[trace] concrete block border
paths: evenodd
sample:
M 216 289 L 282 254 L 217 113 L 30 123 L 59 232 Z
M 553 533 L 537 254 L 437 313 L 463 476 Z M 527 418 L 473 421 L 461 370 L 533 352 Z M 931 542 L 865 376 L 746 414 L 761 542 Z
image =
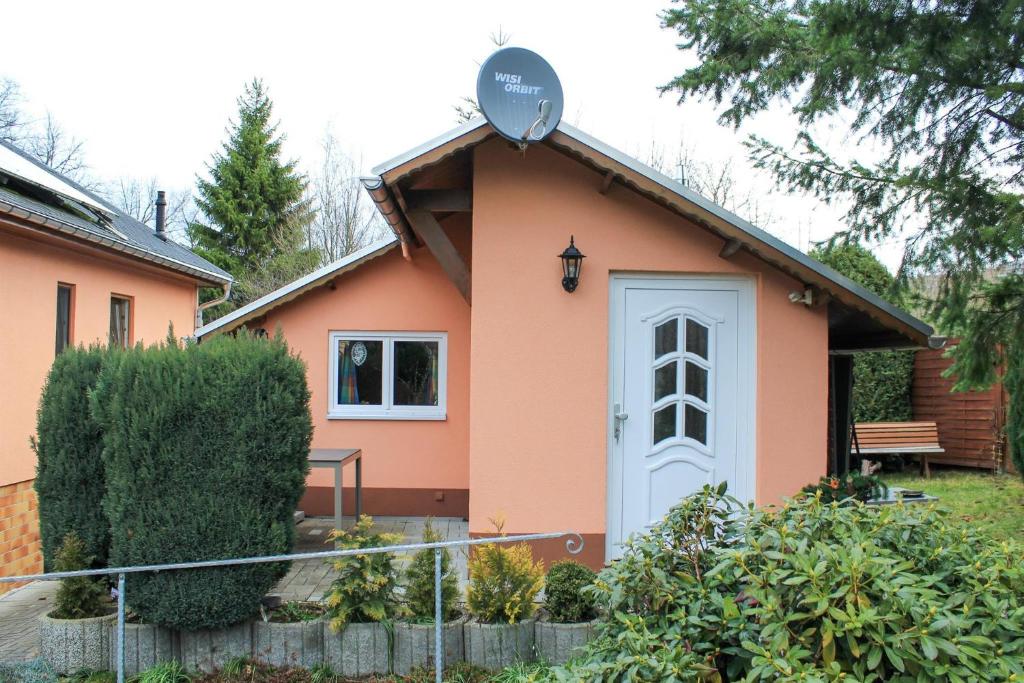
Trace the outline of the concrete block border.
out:
M 408 675 L 415 667 L 433 667 L 435 660 L 435 629 L 433 624 L 421 624 L 398 622 L 394 624 L 394 662 L 395 674 Z M 465 654 L 464 641 L 464 627 L 466 617 L 442 624 L 442 639 L 444 651 L 444 665 L 447 666 L 464 661 Z

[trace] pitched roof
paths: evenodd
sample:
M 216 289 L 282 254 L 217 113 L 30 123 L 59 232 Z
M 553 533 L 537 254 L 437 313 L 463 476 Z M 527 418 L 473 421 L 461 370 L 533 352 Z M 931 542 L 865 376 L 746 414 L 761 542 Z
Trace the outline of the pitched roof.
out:
M 544 143 L 610 176 L 615 181 L 625 185 L 691 219 L 727 240 L 736 240 L 737 246 L 835 298 L 886 329 L 896 330 L 901 337 L 918 346 L 941 346 L 942 340 L 932 339 L 933 330 L 930 326 L 804 253 L 700 195 L 684 185 L 603 142 L 562 121 Z M 381 187 L 393 187 L 402 179 L 419 170 L 438 163 L 495 135 L 494 131 L 484 118 L 476 118 L 373 168 L 374 178 L 364 178 L 364 183 L 392 226 L 399 232 L 407 228 L 403 217 L 394 215 L 395 202 L 380 192 Z M 898 346 L 891 337 L 877 336 L 879 347 Z M 846 309 L 833 312 L 830 307 L 830 317 L 846 316 Z
M 323 285 L 338 276 L 390 251 L 398 246 L 398 239 L 392 236 L 352 253 L 282 287 L 197 329 L 194 336 L 199 339 L 216 331 L 228 331 L 239 327 L 249 320 L 262 316 L 267 312 L 296 298 L 306 292 Z
M 830 331 L 836 331 L 838 337 L 829 343 L 831 349 L 847 351 L 861 349 L 918 346 L 940 347 L 944 340 L 933 338 L 930 326 L 807 255 L 652 168 L 562 121 L 545 143 L 607 174 L 615 180 L 666 206 L 780 269 L 834 299 L 829 305 Z M 408 234 L 409 228 L 400 206 L 388 190 L 410 174 L 439 163 L 496 135 L 485 119 L 477 118 L 373 168 L 373 176 L 361 179 L 386 220 L 399 235 Z M 229 330 L 326 282 L 342 272 L 355 268 L 399 244 L 398 237 L 364 249 L 263 297 L 240 309 L 197 330 L 197 337 L 217 331 Z M 851 331 L 854 338 L 843 338 Z
M 26 174 L 0 166 L 0 175 L 8 180 L 7 185 L 0 185 L 0 215 L 7 214 L 28 220 L 43 228 L 93 243 L 109 249 L 127 254 L 191 276 L 205 283 L 219 285 L 232 281 L 230 274 L 172 240 L 163 240 L 148 226 L 127 215 L 102 197 L 41 163 L 11 144 L 0 141 L 0 146 L 12 152 L 49 176 L 55 182 L 49 183 L 43 177 L 25 178 Z M 30 194 L 17 189 L 20 183 L 41 190 Z M 61 185 L 70 185 L 75 194 L 61 192 Z M 78 202 L 80 192 L 86 201 Z M 15 178 L 19 183 L 11 183 Z

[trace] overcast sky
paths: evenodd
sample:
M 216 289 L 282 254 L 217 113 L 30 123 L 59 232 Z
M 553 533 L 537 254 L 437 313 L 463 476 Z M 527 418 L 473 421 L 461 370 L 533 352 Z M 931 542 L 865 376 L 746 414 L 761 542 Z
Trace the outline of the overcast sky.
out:
M 774 190 L 770 179 L 749 169 L 740 141 L 752 131 L 788 144 L 794 125 L 786 112 L 773 112 L 738 132 L 719 126 L 712 103 L 678 102 L 673 95 L 660 96 L 656 88 L 681 71 L 689 58 L 676 48 L 676 34 L 660 27 L 658 15 L 668 1 L 588 2 L 255 2 L 8 2 L 2 11 L 8 28 L 0 45 L 0 75 L 19 82 L 28 109 L 35 117 L 50 112 L 68 132 L 85 141 L 90 171 L 101 178 L 154 177 L 167 189 L 190 186 L 225 138 L 225 128 L 245 83 L 256 75 L 263 79 L 273 99 L 287 155 L 314 166 L 327 126 L 366 170 L 455 126 L 454 106 L 461 96 L 474 94 L 478 65 L 493 49 L 489 36 L 501 27 L 514 44 L 543 54 L 558 73 L 565 93 L 565 121 L 646 162 L 652 143 L 673 154 L 681 140 L 702 158 L 734 162 L 738 183 L 759 195 L 759 206 L 773 214 L 769 231 L 802 249 L 841 228 L 840 212 L 803 197 L 787 197 Z M 898 261 L 899 245 L 889 244 L 878 250 L 891 269 Z

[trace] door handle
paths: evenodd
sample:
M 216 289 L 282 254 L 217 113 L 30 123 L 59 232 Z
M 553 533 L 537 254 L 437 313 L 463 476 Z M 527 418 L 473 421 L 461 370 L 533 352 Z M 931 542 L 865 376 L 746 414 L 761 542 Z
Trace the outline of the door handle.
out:
M 617 442 L 620 438 L 623 424 L 628 418 L 628 414 L 622 411 L 622 405 L 616 402 L 613 407 L 613 415 L 614 425 L 613 429 L 614 437 Z

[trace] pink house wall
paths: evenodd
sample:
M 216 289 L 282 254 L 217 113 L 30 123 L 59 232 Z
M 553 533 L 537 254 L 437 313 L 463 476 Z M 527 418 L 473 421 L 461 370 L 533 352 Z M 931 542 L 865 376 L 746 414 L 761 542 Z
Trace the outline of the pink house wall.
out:
M 465 516 L 468 512 L 469 473 L 468 468 L 470 308 L 425 248 L 420 248 L 407 263 L 397 248 L 336 280 L 337 289 L 319 288 L 271 312 L 257 325 L 274 334 L 279 325 L 289 345 L 307 362 L 314 425 L 313 448 L 361 447 L 363 454 L 364 509 L 371 514 L 431 514 L 441 516 Z M 329 394 L 328 337 L 329 331 L 439 331 L 448 333 L 447 421 L 336 419 L 327 418 Z M 331 514 L 333 474 L 330 470 L 313 470 L 308 480 L 307 495 L 300 507 L 309 514 Z M 470 233 L 468 219 L 455 217 L 444 224 L 457 247 L 469 257 Z M 352 513 L 354 471 L 351 465 L 345 470 L 346 514 Z
M 0 309 L 5 313 L 0 319 L 0 383 L 4 388 L 4 408 L 0 413 L 0 486 L 34 478 L 35 457 L 29 446 L 29 437 L 35 432 L 35 415 L 42 386 L 55 354 L 56 299 L 58 282 L 74 285 L 72 343 L 77 344 L 106 343 L 109 332 L 110 296 L 116 294 L 133 298 L 132 324 L 134 341 L 148 343 L 164 339 L 170 322 L 180 337 L 194 332 L 196 301 L 196 282 L 83 247 L 70 248 L 53 241 L 26 237 L 24 233 L 6 229 L 0 223 Z
M 757 502 L 774 503 L 825 473 L 827 429 L 827 311 L 791 304 L 786 296 L 802 284 L 746 253 L 720 259 L 722 240 L 622 186 L 614 185 L 607 195 L 598 194 L 602 176 L 549 147 L 533 146 L 524 157 L 502 140 L 493 140 L 476 147 L 474 161 L 473 300 L 470 401 L 470 533 L 492 532 L 489 518 L 500 515 L 506 519 L 505 531 L 517 533 L 575 529 L 587 536 L 589 558 L 603 554 L 606 513 L 609 287 L 611 273 L 633 272 L 747 275 L 754 278 L 757 327 Z M 572 233 L 586 257 L 579 289 L 571 295 L 562 291 L 559 255 Z

